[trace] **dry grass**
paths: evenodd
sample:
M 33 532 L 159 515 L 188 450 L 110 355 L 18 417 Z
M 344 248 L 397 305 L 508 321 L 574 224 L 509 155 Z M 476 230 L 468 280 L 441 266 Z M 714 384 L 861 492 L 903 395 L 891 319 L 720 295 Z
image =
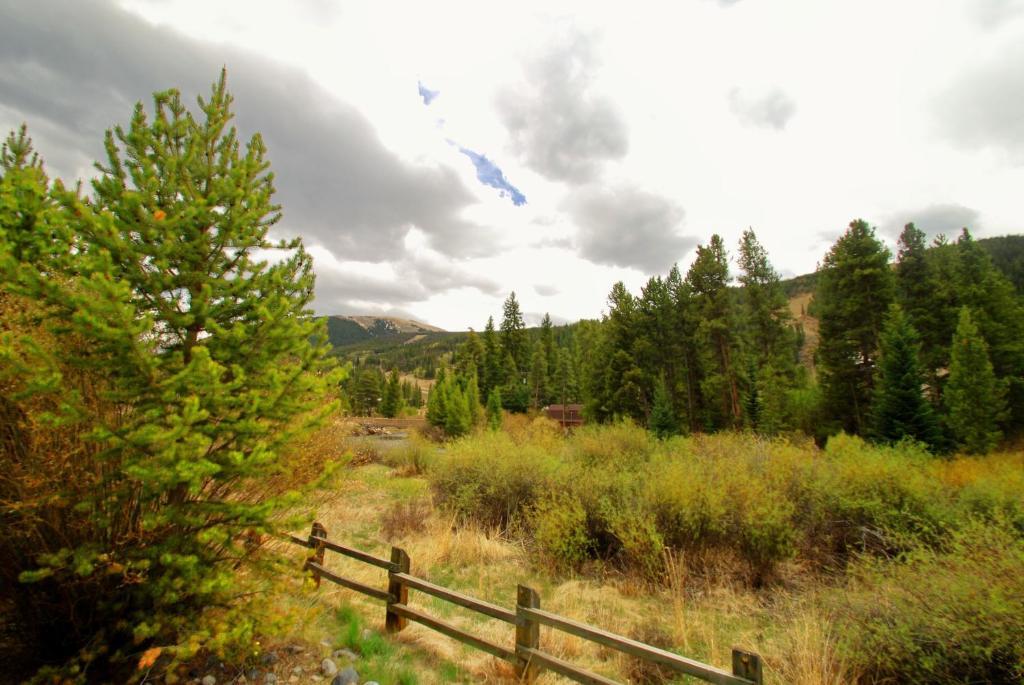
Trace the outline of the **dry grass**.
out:
M 711 552 L 698 559 L 666 553 L 664 585 L 653 590 L 650 583 L 612 569 L 592 567 L 585 577 L 557 577 L 532 562 L 521 538 L 506 531 L 461 525 L 434 507 L 424 478 L 378 463 L 339 470 L 331 483 L 306 503 L 310 513 L 326 526 L 331 538 L 386 558 L 392 545 L 401 546 L 411 556 L 413 573 L 450 588 L 511 609 L 519 582 L 539 590 L 543 608 L 728 669 L 734 644 L 763 655 L 767 683 L 847 683 L 853 680 L 837 661 L 831 620 L 803 598 L 815 588 L 797 565 L 783 571 L 790 577 L 773 591 L 770 600 L 745 586 L 737 559 Z M 417 682 L 514 683 L 514 672 L 508 664 L 419 625 L 413 624 L 387 641 L 403 656 L 421 665 Z M 372 630 L 383 630 L 384 611 L 380 603 L 326 582 L 316 593 L 291 587 L 288 602 L 302 640 L 316 645 L 323 639 L 325 622 L 335 607 L 352 607 Z M 582 667 L 625 682 L 671 682 L 664 673 L 640 665 L 635 659 L 557 631 L 543 628 L 541 638 L 542 649 Z M 477 636 L 512 647 L 514 631 L 510 626 L 413 591 L 409 603 Z M 340 575 L 383 589 L 386 576 L 381 570 L 329 553 L 326 566 Z M 522 440 L 551 439 L 544 421 L 520 420 L 513 428 Z M 567 682 L 551 674 L 543 674 L 540 683 Z M 294 547 L 287 552 L 299 562 L 302 552 Z

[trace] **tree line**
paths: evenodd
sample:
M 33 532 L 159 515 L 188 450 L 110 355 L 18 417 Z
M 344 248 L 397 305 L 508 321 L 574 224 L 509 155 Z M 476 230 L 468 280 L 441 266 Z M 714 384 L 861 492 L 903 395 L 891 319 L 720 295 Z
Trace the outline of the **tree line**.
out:
M 821 321 L 813 371 L 798 364 L 803 334 L 792 318 L 779 274 L 752 230 L 745 231 L 739 243 L 735 284 L 723 239 L 716 235 L 702 246 L 684 277 L 676 266 L 664 277 L 652 277 L 636 297 L 619 282 L 610 290 L 607 313 L 589 340 L 583 377 L 587 416 L 600 422 L 628 416 L 662 435 L 744 428 L 767 434 L 798 429 L 822 439 L 841 430 L 885 442 L 911 438 L 938 452 L 954 448 L 988 452 L 1002 436 L 1018 431 L 1024 416 L 1024 311 L 1012 284 L 965 229 L 954 243 L 939 235 L 929 248 L 924 233 L 909 223 L 900 235 L 895 259 L 867 222 L 858 220 L 832 245 L 816 272 L 817 286 L 811 312 Z

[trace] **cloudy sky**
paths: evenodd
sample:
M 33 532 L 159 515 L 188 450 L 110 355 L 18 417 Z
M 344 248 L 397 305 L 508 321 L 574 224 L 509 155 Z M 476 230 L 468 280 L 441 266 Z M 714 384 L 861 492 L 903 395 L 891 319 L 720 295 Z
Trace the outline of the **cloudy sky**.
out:
M 862 216 L 890 239 L 910 219 L 932 235 L 969 226 L 979 237 L 1024 231 L 1024 0 L 680 0 L 669 3 L 519 2 L 505 6 L 489 3 L 206 0 L 0 0 L 0 129 L 27 123 L 52 175 L 70 179 L 90 176 L 106 127 L 127 121 L 134 103 L 173 85 L 193 103 L 226 64 L 240 131 L 265 136 L 284 213 L 280 235 L 301 235 L 315 256 L 319 313 L 392 313 L 451 329 L 480 328 L 513 289 L 532 323 L 546 311 L 561 322 L 600 315 L 610 286 L 619 279 L 636 292 L 648 276 L 691 263 L 694 247 L 717 231 L 733 247 L 744 229 L 752 226 L 785 276 L 811 271 L 850 220 Z

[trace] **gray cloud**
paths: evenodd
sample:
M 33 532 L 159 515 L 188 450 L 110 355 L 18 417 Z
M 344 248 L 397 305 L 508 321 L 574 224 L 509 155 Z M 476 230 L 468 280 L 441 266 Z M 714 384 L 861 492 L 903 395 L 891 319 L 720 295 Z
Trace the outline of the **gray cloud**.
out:
M 548 297 L 556 295 L 561 291 L 557 286 L 545 284 L 535 284 L 533 287 L 534 291 L 539 295 L 544 297 Z
M 1005 152 L 1017 164 L 1024 164 L 1024 41 L 1018 40 L 1009 43 L 992 57 L 959 75 L 949 88 L 938 97 L 934 107 L 940 130 L 955 143 L 965 148 L 991 148 Z
M 987 29 L 995 29 L 1024 14 L 1024 0 L 971 0 L 970 10 L 973 17 L 981 26 Z
M 69 2 L 0 0 L 0 116 L 0 125 L 11 127 L 26 119 L 31 133 L 40 130 L 39 149 L 57 173 L 77 174 L 82 159 L 102 156 L 102 131 L 116 123 L 126 123 L 136 100 L 147 102 L 152 91 L 178 86 L 187 102 L 204 93 L 226 63 L 240 134 L 263 133 L 285 214 L 280 228 L 303 235 L 309 243 L 320 243 L 341 258 L 378 261 L 402 252 L 404 236 L 413 224 L 424 230 L 435 248 L 453 255 L 489 254 L 497 236 L 461 218 L 461 211 L 475 199 L 452 169 L 415 166 L 405 163 L 383 146 L 369 121 L 352 106 L 337 100 L 301 72 L 242 51 L 196 41 L 143 20 L 108 3 L 92 0 Z
M 733 88 L 728 95 L 728 101 L 731 110 L 743 125 L 769 128 L 780 131 L 784 129 L 796 112 L 796 103 L 792 98 L 780 89 L 776 88 L 762 93 L 744 93 L 740 88 Z
M 566 208 L 580 231 L 577 243 L 581 257 L 597 263 L 635 268 L 649 274 L 664 272 L 697 243 L 694 239 L 680 235 L 675 231 L 684 217 L 684 210 L 667 198 L 631 187 L 612 188 L 591 186 L 579 190 L 566 200 Z
M 941 233 L 952 239 L 956 237 L 962 228 L 967 227 L 974 233 L 980 228 L 979 215 L 977 210 L 957 204 L 933 204 L 923 208 L 898 212 L 890 216 L 879 227 L 879 232 L 894 239 L 898 237 L 907 223 L 913 223 L 931 239 Z
M 577 33 L 527 66 L 525 83 L 515 87 L 507 87 L 499 93 L 496 102 L 500 117 L 511 135 L 513 147 L 528 166 L 549 179 L 579 183 L 590 181 L 598 175 L 604 161 L 622 158 L 628 150 L 628 133 L 624 122 L 610 98 L 594 93 L 591 86 L 595 63 L 594 48 L 591 38 Z

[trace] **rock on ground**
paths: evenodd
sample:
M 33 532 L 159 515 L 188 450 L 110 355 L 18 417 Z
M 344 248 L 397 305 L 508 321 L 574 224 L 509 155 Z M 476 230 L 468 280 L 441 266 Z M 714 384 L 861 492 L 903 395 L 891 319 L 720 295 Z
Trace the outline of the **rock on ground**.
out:
M 331 685 L 358 685 L 359 681 L 358 673 L 351 667 L 347 667 L 338 674 L 332 681 Z

